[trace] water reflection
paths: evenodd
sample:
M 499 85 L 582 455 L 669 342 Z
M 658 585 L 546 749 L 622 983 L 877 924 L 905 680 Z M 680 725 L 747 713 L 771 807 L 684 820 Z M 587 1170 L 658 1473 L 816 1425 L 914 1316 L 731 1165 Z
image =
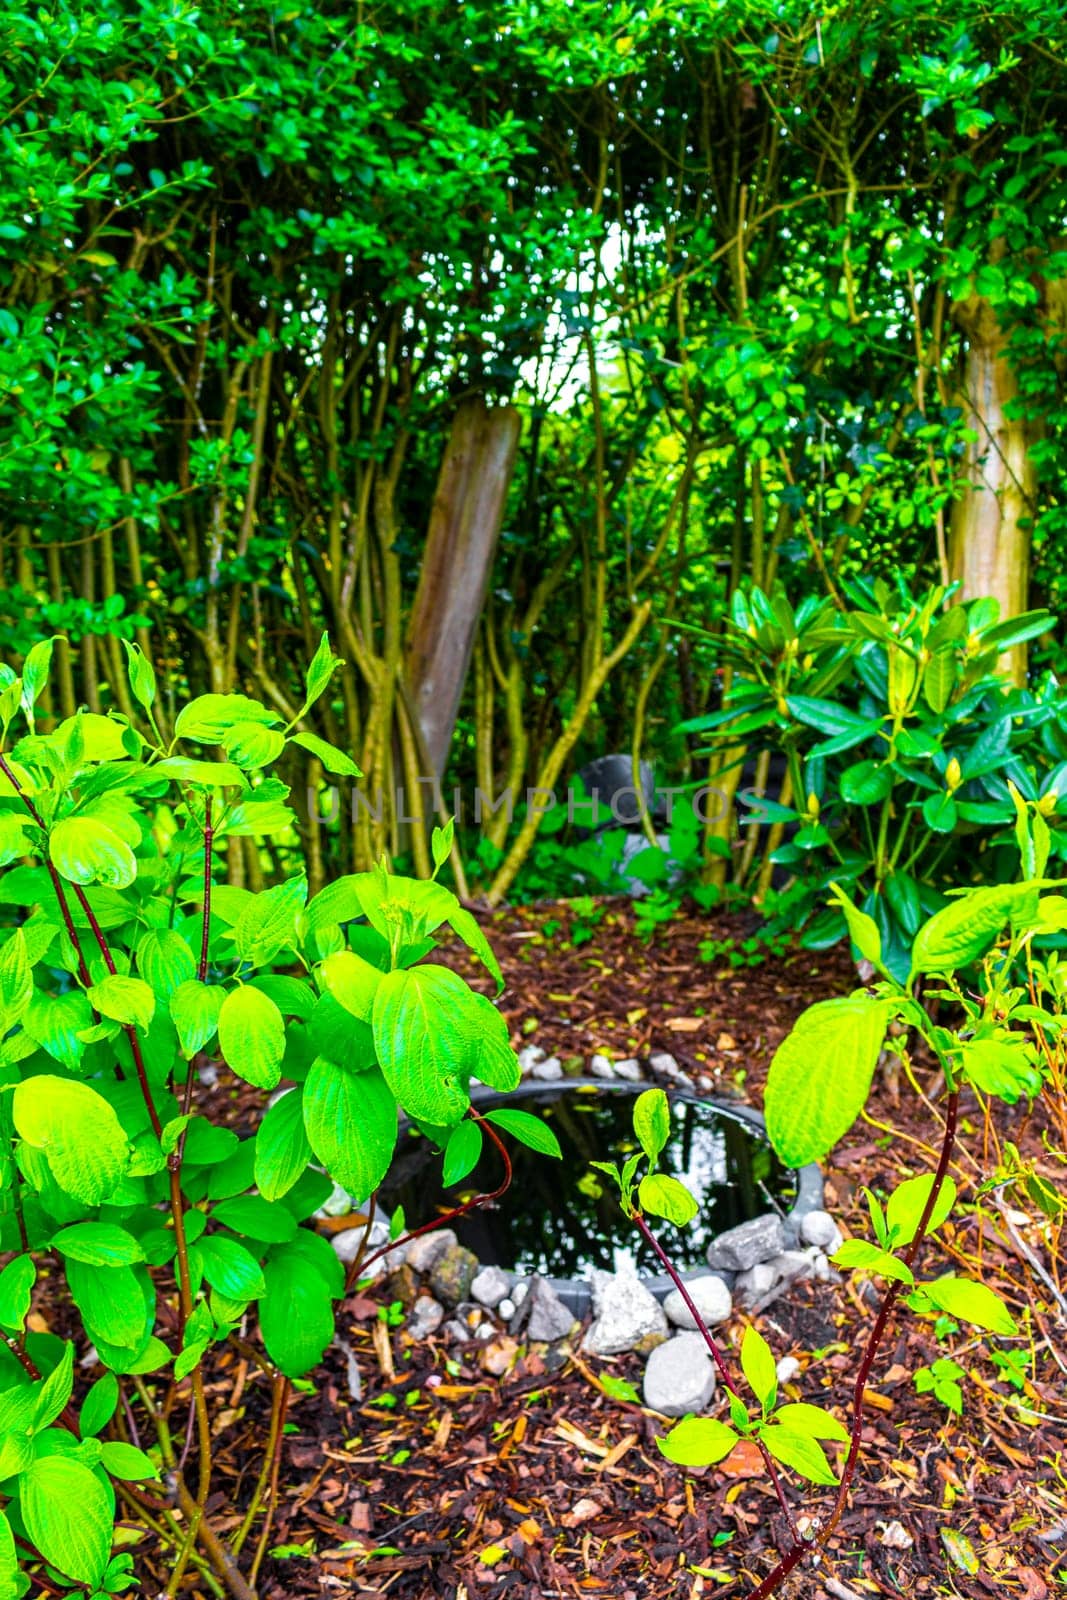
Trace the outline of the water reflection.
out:
M 656 1272 L 657 1263 L 625 1217 L 607 1175 L 592 1170 L 589 1162 L 623 1160 L 638 1149 L 632 1133 L 632 1104 L 636 1091 L 572 1086 L 499 1102 L 535 1112 L 552 1126 L 564 1151 L 563 1163 L 532 1153 L 508 1139 L 514 1162 L 513 1186 L 492 1210 L 478 1210 L 454 1225 L 461 1240 L 485 1263 L 558 1277 L 580 1276 L 589 1267 Z M 683 1269 L 702 1265 L 707 1246 L 718 1233 L 768 1209 L 787 1209 L 795 1196 L 794 1179 L 754 1129 L 730 1112 L 698 1100 L 675 1095 L 670 1103 L 674 1129 L 659 1169 L 683 1180 L 702 1204 L 696 1220 L 683 1231 L 661 1224 L 676 1263 Z M 429 1220 L 469 1195 L 495 1187 L 500 1175 L 497 1155 L 486 1153 L 470 1178 L 446 1192 L 440 1183 L 441 1157 L 414 1129 L 402 1133 L 397 1160 L 381 1191 L 380 1202 L 388 1211 L 402 1203 L 409 1227 Z

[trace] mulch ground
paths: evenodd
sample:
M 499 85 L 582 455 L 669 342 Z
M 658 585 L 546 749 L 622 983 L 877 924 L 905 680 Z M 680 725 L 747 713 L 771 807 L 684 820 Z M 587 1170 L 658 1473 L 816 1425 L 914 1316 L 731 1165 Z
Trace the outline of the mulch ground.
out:
M 487 1346 L 413 1341 L 382 1317 L 372 1291 L 345 1303 L 338 1325 L 349 1352 L 329 1351 L 326 1375 L 294 1396 L 274 1533 L 261 1591 L 268 1600 L 328 1595 L 405 1600 L 497 1600 L 602 1595 L 621 1600 L 743 1595 L 773 1564 L 783 1520 L 755 1450 L 742 1445 L 721 1468 L 685 1473 L 668 1464 L 654 1445 L 664 1420 L 598 1389 L 599 1372 L 640 1381 L 638 1357 L 601 1362 L 497 1339 Z M 924 1272 L 981 1269 L 1012 1305 L 1025 1332 L 1017 1341 L 986 1341 L 962 1327 L 937 1341 L 931 1321 L 899 1311 L 871 1382 L 862 1457 L 850 1503 L 821 1569 L 800 1569 L 783 1593 L 822 1600 L 877 1594 L 1047 1597 L 1067 1582 L 1067 1441 L 1062 1317 L 1023 1259 L 1029 1247 L 1055 1273 L 1059 1268 L 1029 1213 L 1003 1213 L 988 1201 L 925 1249 Z M 568 913 L 542 908 L 508 915 L 487 926 L 508 980 L 504 1006 L 515 1035 L 564 1057 L 603 1048 L 617 1056 L 668 1050 L 696 1076 L 758 1104 L 772 1051 L 805 1004 L 855 988 L 855 975 L 842 953 L 778 955 L 760 966 L 733 968 L 725 955 L 701 959 L 701 941 L 744 936 L 751 929 L 727 918 L 674 923 L 647 947 L 635 938 L 627 913 L 608 910 L 587 942 L 567 947 Z M 801 1366 L 788 1394 L 834 1408 L 847 1422 L 851 1387 L 872 1311 L 851 1282 L 797 1286 L 757 1320 L 778 1357 L 794 1355 Z M 862 1185 L 887 1186 L 930 1165 L 936 1115 L 904 1082 L 880 1076 L 869 1109 L 831 1159 L 827 1203 L 848 1232 L 868 1233 Z M 966 1199 L 1004 1136 L 1041 1161 L 1041 1119 L 1005 1113 L 992 1125 L 973 1103 L 966 1108 L 957 1178 Z M 221 1458 L 236 1480 L 253 1478 L 259 1464 L 241 1453 L 267 1397 L 263 1379 L 248 1372 Z M 949 1356 L 964 1369 L 964 1412 L 959 1419 L 913 1385 L 913 1370 Z M 794 1479 L 790 1491 L 798 1518 L 825 1515 L 833 1493 L 801 1488 Z M 1013 1384 L 990 1359 L 991 1348 L 1022 1352 Z M 737 1314 L 724 1334 L 735 1345 L 746 1321 Z M 458 950 L 448 957 L 474 976 Z

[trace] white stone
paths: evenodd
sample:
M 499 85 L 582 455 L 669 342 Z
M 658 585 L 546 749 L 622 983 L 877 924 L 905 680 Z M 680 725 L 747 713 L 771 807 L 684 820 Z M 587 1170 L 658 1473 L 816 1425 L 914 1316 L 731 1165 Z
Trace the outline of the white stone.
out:
M 589 1064 L 591 1074 L 596 1077 L 604 1079 L 614 1079 L 615 1071 L 611 1061 L 607 1056 L 601 1053 L 597 1053 L 592 1056 Z
M 612 1274 L 596 1272 L 592 1276 L 595 1318 L 585 1336 L 582 1348 L 589 1354 L 603 1356 L 623 1353 L 633 1349 L 651 1336 L 667 1334 L 668 1328 L 667 1318 L 661 1306 L 650 1292 L 634 1275 L 628 1273 Z
M 715 1275 L 706 1275 L 686 1282 L 686 1290 L 696 1307 L 705 1324 L 709 1327 L 727 1320 L 732 1312 L 732 1298 L 729 1289 L 723 1279 Z M 674 1288 L 664 1299 L 663 1308 L 671 1323 L 678 1327 L 693 1330 L 697 1325 L 679 1290 Z
M 627 1058 L 614 1062 L 614 1072 L 617 1077 L 632 1082 L 641 1082 L 644 1075 L 639 1061 L 635 1058 Z
M 505 1321 L 509 1321 L 515 1314 L 517 1308 L 514 1301 L 510 1297 L 506 1297 L 497 1304 L 496 1310 L 499 1317 Z
M 545 1059 L 546 1051 L 539 1045 L 532 1043 L 523 1047 L 518 1053 L 518 1058 L 520 1069 L 523 1073 L 530 1073 L 536 1065 Z
M 423 1296 L 417 1300 L 408 1320 L 407 1330 L 414 1339 L 425 1337 L 439 1329 L 444 1321 L 445 1313 L 443 1306 L 436 1300 Z
M 341 1185 L 334 1183 L 331 1193 L 315 1214 L 319 1218 L 332 1218 L 347 1215 L 358 1209 L 354 1204 L 352 1196 Z
M 217 1064 L 209 1061 L 198 1068 L 198 1080 L 202 1086 L 210 1089 L 217 1086 L 219 1079 L 219 1072 Z
M 429 1273 L 445 1253 L 457 1244 L 457 1236 L 452 1229 L 441 1229 L 419 1236 L 409 1242 L 407 1249 L 407 1263 L 416 1273 Z
M 562 1063 L 559 1057 L 551 1056 L 539 1062 L 532 1067 L 530 1074 L 533 1078 L 544 1081 L 558 1081 L 564 1077 Z
M 645 1402 L 649 1408 L 665 1416 L 678 1417 L 704 1410 L 714 1395 L 716 1384 L 715 1369 L 702 1336 L 698 1333 L 680 1333 L 654 1349 L 649 1356 L 644 1377 L 643 1389 Z
M 818 1248 L 831 1256 L 839 1247 L 842 1241 L 842 1235 L 833 1217 L 825 1210 L 815 1210 L 804 1215 L 800 1222 L 799 1232 L 801 1243 Z
M 799 1375 L 801 1368 L 799 1360 L 792 1356 L 785 1356 L 776 1363 L 776 1374 L 779 1383 L 784 1384 L 790 1383 Z
M 813 1257 L 813 1276 L 816 1281 L 823 1282 L 841 1282 L 841 1276 L 831 1265 L 825 1253 L 821 1252 L 816 1252 Z
M 346 1264 L 350 1264 L 356 1259 L 365 1238 L 365 1228 L 361 1226 L 356 1226 L 334 1234 L 331 1239 L 332 1247 L 341 1261 Z
M 497 1266 L 491 1265 L 482 1268 L 474 1277 L 471 1284 L 471 1296 L 481 1304 L 490 1308 L 496 1307 L 507 1296 L 510 1286 L 509 1275 Z
M 530 1286 L 528 1280 L 523 1279 L 518 1281 L 512 1286 L 511 1293 L 511 1299 L 516 1307 L 520 1306 L 528 1295 Z
M 649 1067 L 653 1072 L 670 1077 L 675 1077 L 683 1075 L 682 1070 L 674 1056 L 668 1052 L 657 1052 L 649 1057 Z

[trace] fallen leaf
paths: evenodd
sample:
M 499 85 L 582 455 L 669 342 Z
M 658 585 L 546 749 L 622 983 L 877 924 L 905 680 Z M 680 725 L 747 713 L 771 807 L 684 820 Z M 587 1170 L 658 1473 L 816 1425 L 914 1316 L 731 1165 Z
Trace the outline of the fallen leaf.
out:
M 677 1032 L 695 1032 L 701 1030 L 706 1024 L 704 1018 L 686 1017 L 676 1017 L 667 1019 L 665 1026 L 670 1030 Z
M 1049 1593 L 1048 1585 L 1038 1571 L 1032 1567 L 1019 1567 L 1005 1575 L 1014 1579 L 1024 1585 L 1020 1595 L 1020 1600 L 1045 1600 Z
M 493 1566 L 510 1553 L 504 1546 L 497 1544 L 490 1544 L 483 1548 L 479 1555 L 480 1562 L 488 1566 Z
M 576 1527 L 604 1513 L 604 1507 L 595 1499 L 584 1497 L 577 1501 L 570 1511 L 563 1516 L 561 1520 L 565 1527 Z
M 758 1448 L 753 1440 L 742 1439 L 717 1468 L 718 1473 L 730 1478 L 748 1478 L 760 1476 L 765 1473 L 765 1464 Z
M 723 1032 L 718 1035 L 716 1042 L 716 1049 L 720 1051 L 732 1051 L 737 1048 L 736 1041 L 732 1035 L 726 1032 Z
M 942 1528 L 941 1533 L 942 1543 L 951 1562 L 960 1570 L 972 1576 L 979 1572 L 981 1563 L 969 1540 L 963 1535 L 950 1528 Z

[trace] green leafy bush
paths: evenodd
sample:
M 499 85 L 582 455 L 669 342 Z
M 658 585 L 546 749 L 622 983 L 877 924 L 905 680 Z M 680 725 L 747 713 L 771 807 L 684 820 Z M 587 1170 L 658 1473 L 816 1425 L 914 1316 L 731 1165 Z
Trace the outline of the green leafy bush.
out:
M 938 587 L 918 600 L 881 582 L 844 584 L 852 609 L 839 614 L 830 601 L 805 600 L 795 611 L 781 592 L 768 597 L 757 588 L 736 596 L 722 649 L 734 668 L 734 682 L 723 709 L 685 725 L 730 746 L 744 742 L 782 752 L 787 762 L 787 789 L 776 799 L 742 794 L 742 825 L 778 824 L 793 831 L 769 857 L 792 876 L 791 886 L 768 902 L 773 928 L 804 927 L 803 943 L 820 949 L 836 942 L 849 931 L 841 905 L 824 908 L 832 882 L 844 886 L 879 927 L 884 963 L 898 976 L 907 976 L 909 948 L 921 922 L 942 907 L 949 886 L 1011 879 L 1019 867 L 1011 786 L 1037 806 L 1050 829 L 1052 854 L 1067 857 L 1067 830 L 1060 828 L 1059 799 L 1067 790 L 1067 698 L 1051 677 L 1029 689 L 1014 688 L 997 674 L 998 660 L 1010 646 L 1047 630 L 1051 618 L 1038 612 L 1000 624 L 994 600 L 952 603 L 951 592 Z
M 493 1004 L 431 956 L 441 929 L 460 936 L 500 983 L 500 969 L 477 922 L 441 884 L 391 877 L 384 868 L 335 880 L 311 898 L 299 871 L 256 893 L 218 880 L 231 839 L 279 840 L 293 827 L 285 788 L 268 770 L 288 744 L 310 748 L 333 771 L 353 770 L 349 757 L 298 731 L 303 712 L 327 687 L 336 663 L 324 638 L 308 672 L 304 707 L 292 723 L 242 694 L 204 694 L 180 709 L 169 744 L 154 732 L 155 673 L 136 645 L 128 648 L 130 693 L 145 713 L 145 733 L 121 717 L 80 713 L 40 733 L 33 707 L 49 675 L 50 643 L 29 652 L 21 678 L 0 667 L 0 906 L 7 915 L 0 936 L 0 1247 L 10 1258 L 0 1274 L 0 1494 L 0 1596 L 25 1594 L 35 1565 L 97 1594 L 118 1592 L 129 1579 L 129 1557 L 111 1557 L 115 1511 L 143 1507 L 139 1483 L 167 1478 L 157 1529 L 174 1540 L 176 1569 L 210 1560 L 235 1593 L 249 1592 L 204 1519 L 211 1478 L 212 1427 L 201 1364 L 216 1343 L 233 1338 L 269 1373 L 275 1399 L 266 1459 L 276 1467 L 289 1382 L 313 1370 L 334 1335 L 334 1308 L 347 1286 L 339 1256 L 308 1221 L 339 1183 L 357 1202 L 369 1201 L 392 1160 L 401 1108 L 447 1148 L 456 1177 L 476 1158 L 483 1125 L 468 1118 L 471 1075 L 505 1091 L 520 1077 L 504 1020 Z M 65 1298 L 93 1348 L 88 1362 L 102 1374 L 75 1406 L 75 1342 L 29 1329 L 27 1318 L 38 1281 L 62 1324 Z M 241 1096 L 225 1122 L 204 1112 L 197 1065 L 219 1056 Z M 185 1450 L 171 1432 L 188 1406 L 198 1487 L 185 1487 Z M 270 1474 L 259 1481 L 233 1544 L 236 1555 L 263 1505 Z M 450 850 L 451 826 L 434 835 L 438 866 Z M 518 1138 L 537 1139 L 540 1124 L 512 1128 Z
M 623 1205 L 688 1306 L 728 1394 L 725 1417 L 686 1416 L 657 1442 L 664 1455 L 681 1466 L 705 1468 L 722 1462 L 743 1439 L 757 1446 L 790 1530 L 775 1568 L 749 1592 L 749 1600 L 761 1600 L 782 1588 L 792 1570 L 829 1541 L 847 1504 L 862 1441 L 866 1387 L 898 1300 L 932 1322 L 934 1333 L 961 1323 L 1008 1340 L 1021 1332 L 1007 1303 L 982 1280 L 950 1273 L 919 1276 L 922 1242 L 945 1224 L 958 1204 L 957 1184 L 950 1174 L 964 1092 L 1010 1105 L 1063 1085 L 1065 996 L 1056 967 L 1033 957 L 1034 937 L 1062 922 L 1067 900 L 1045 876 L 1051 843 L 1041 803 L 1017 800 L 1015 837 L 1025 872 L 1019 883 L 961 890 L 915 931 L 903 981 L 888 968 L 878 923 L 837 888 L 838 907 L 856 945 L 876 973 L 876 982 L 850 996 L 816 1003 L 804 1011 L 774 1057 L 764 1096 L 767 1130 L 778 1156 L 793 1168 L 823 1159 L 850 1129 L 866 1103 L 880 1052 L 894 1021 L 903 1021 L 941 1072 L 940 1147 L 935 1169 L 906 1177 L 883 1199 L 866 1189 L 872 1238 L 846 1238 L 833 1255 L 835 1265 L 881 1281 L 881 1301 L 857 1366 L 851 1423 L 813 1404 L 779 1402 L 775 1356 L 757 1329 L 746 1327 L 738 1351 L 740 1378 L 700 1315 L 649 1219 L 684 1227 L 697 1212 L 697 1201 L 679 1181 L 656 1172 L 672 1126 L 664 1091 L 641 1094 L 633 1110 L 637 1152 L 617 1167 L 594 1163 L 617 1182 Z M 813 1524 L 814 1536 L 801 1535 L 778 1473 L 779 1466 L 836 1491 L 829 1514 Z M 1035 1195 L 1031 1178 L 1009 1146 L 1010 1164 L 975 1182 L 975 1199 L 1013 1183 L 1049 1217 L 1063 1206 L 1049 1184 Z M 958 1414 L 963 1408 L 962 1367 L 946 1356 L 913 1372 L 915 1385 Z M 993 1353 L 1003 1370 L 1016 1372 L 1023 1355 Z M 830 1459 L 839 1445 L 846 1447 L 839 1463 Z

